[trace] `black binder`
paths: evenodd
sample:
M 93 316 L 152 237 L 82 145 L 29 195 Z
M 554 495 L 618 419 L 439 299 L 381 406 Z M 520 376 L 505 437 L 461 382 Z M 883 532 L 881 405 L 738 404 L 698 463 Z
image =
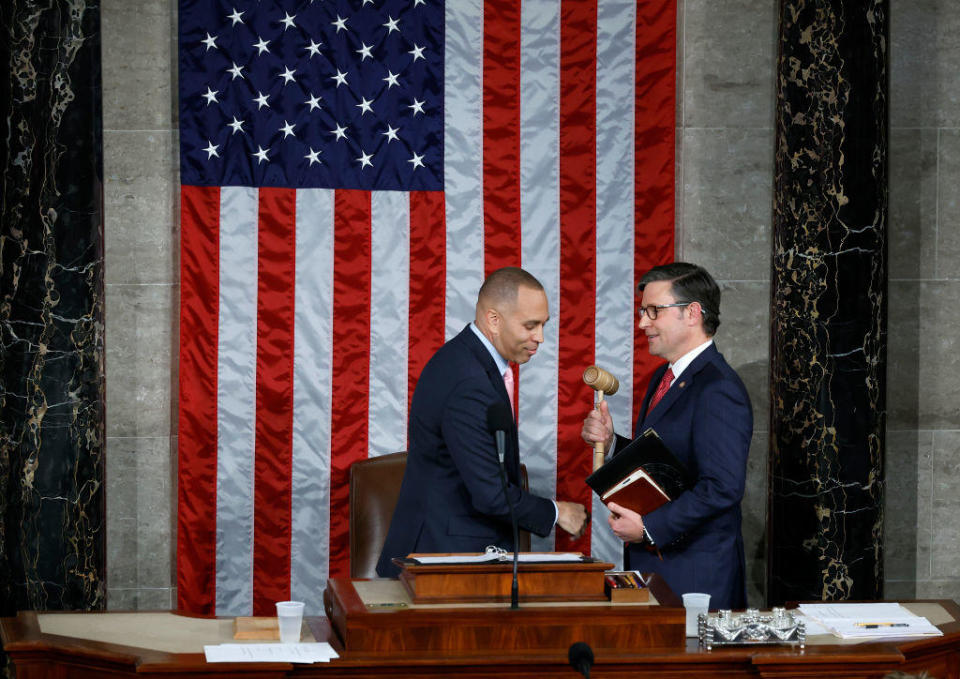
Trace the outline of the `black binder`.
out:
M 693 480 L 685 466 L 676 457 L 663 442 L 652 428 L 647 430 L 623 449 L 616 452 L 613 457 L 586 479 L 586 483 L 601 497 L 640 467 L 672 501 L 682 492 L 692 486 Z M 660 504 L 668 501 L 664 498 Z

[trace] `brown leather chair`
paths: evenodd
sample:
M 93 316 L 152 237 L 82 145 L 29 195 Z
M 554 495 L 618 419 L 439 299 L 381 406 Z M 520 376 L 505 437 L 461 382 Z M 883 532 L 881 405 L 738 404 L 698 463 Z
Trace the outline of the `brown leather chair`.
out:
M 351 465 L 349 485 L 349 520 L 350 578 L 377 578 L 376 565 L 386 537 L 397 501 L 406 465 L 407 452 L 399 452 L 357 461 Z M 519 535 L 520 551 L 530 551 L 530 533 L 521 530 Z M 523 488 L 528 489 L 526 465 L 521 465 L 521 480 Z

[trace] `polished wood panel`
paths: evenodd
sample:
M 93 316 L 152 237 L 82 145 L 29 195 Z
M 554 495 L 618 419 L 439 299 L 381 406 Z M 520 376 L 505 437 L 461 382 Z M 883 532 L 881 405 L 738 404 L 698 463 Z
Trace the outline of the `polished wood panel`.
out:
M 532 652 L 564 654 L 575 641 L 587 642 L 597 652 L 660 648 L 681 648 L 685 642 L 685 614 L 683 608 L 645 605 L 572 605 L 562 607 L 529 605 L 514 610 L 504 606 L 464 608 L 448 607 L 371 609 L 364 605 L 350 579 L 332 578 L 324 595 L 325 609 L 338 638 L 349 653 L 380 654 L 415 652 L 427 657 L 444 657 L 453 654 L 483 655 L 493 653 L 503 657 Z
M 395 559 L 394 563 L 401 567 L 399 578 L 415 604 L 454 603 L 510 602 L 511 597 L 513 562 L 474 564 L 445 564 L 421 565 L 406 559 Z M 613 568 L 613 563 L 588 560 L 574 563 L 518 563 L 518 594 L 520 602 L 567 601 L 601 601 L 607 599 L 604 592 L 605 572 Z
M 0 619 L 0 636 L 15 665 L 18 679 L 90 679 L 103 677 L 200 678 L 217 676 L 271 679 L 283 677 L 329 679 L 431 678 L 452 677 L 475 679 L 541 679 L 556 677 L 574 679 L 578 676 L 567 664 L 566 650 L 530 650 L 513 654 L 460 652 L 431 655 L 421 651 L 355 652 L 344 649 L 325 618 L 309 619 L 315 639 L 330 640 L 342 657 L 328 664 L 300 665 L 207 664 L 200 653 L 169 653 L 45 634 L 39 630 L 35 612 L 21 612 L 17 617 Z M 804 651 L 789 647 L 699 649 L 693 639 L 676 648 L 613 651 L 596 649 L 596 663 L 591 674 L 594 679 L 656 678 L 661 679 L 732 677 L 767 677 L 789 679 L 820 677 L 842 677 L 852 679 L 879 679 L 892 670 L 914 673 L 925 671 L 937 679 L 960 679 L 960 609 L 954 601 L 937 601 L 954 619 L 940 626 L 945 636 L 914 641 L 890 641 L 881 643 L 808 645 Z M 557 617 L 571 624 L 577 624 L 564 606 Z M 463 616 L 472 616 L 476 608 L 463 608 Z

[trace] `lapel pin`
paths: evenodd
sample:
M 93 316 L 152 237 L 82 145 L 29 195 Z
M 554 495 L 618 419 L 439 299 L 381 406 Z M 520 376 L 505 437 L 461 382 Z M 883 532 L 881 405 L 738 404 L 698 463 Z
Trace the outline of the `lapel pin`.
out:
M 681 381 L 678 386 L 681 388 L 685 387 L 685 381 Z

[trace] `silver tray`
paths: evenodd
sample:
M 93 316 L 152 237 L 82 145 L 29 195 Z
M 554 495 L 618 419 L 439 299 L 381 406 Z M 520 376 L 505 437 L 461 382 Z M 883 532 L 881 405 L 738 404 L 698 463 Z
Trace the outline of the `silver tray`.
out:
M 800 649 L 804 649 L 806 635 L 804 622 L 783 608 L 773 608 L 770 613 L 762 613 L 756 609 L 748 609 L 742 613 L 734 613 L 728 610 L 720 610 L 714 615 L 702 614 L 698 615 L 698 629 L 699 645 L 709 650 L 714 647 L 736 645 L 798 645 Z

